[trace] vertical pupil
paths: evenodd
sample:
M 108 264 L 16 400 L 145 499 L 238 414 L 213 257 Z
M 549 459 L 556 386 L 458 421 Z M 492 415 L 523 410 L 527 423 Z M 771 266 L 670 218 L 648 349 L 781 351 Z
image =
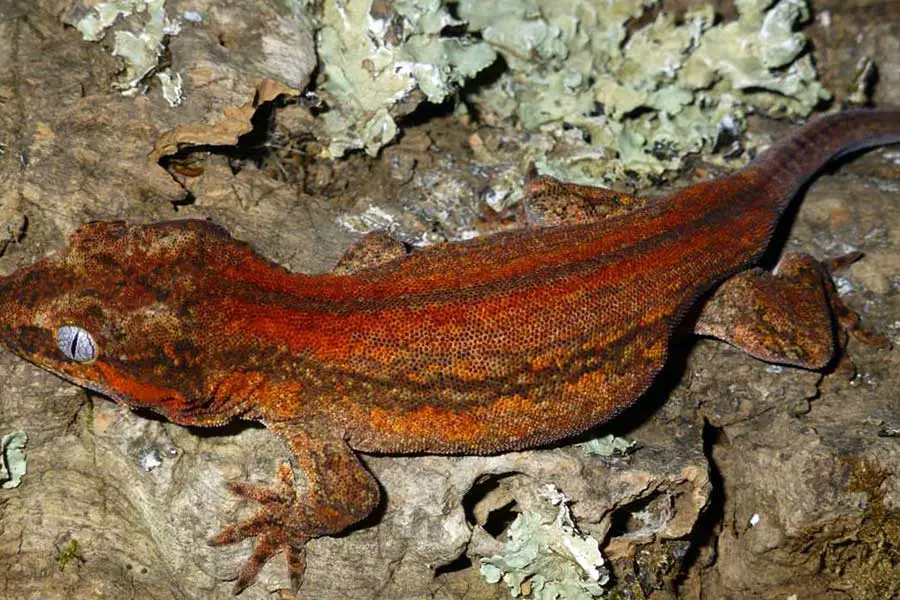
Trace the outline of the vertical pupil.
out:
M 76 352 L 80 336 L 80 332 L 76 332 L 72 339 L 70 346 L 70 353 L 73 358 L 78 358 Z

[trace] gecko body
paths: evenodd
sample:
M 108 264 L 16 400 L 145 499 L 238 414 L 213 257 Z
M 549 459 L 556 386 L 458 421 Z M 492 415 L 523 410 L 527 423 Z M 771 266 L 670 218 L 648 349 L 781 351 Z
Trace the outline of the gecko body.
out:
M 710 317 L 697 331 L 717 334 L 765 359 L 821 368 L 834 354 L 829 314 L 835 306 L 823 274 L 813 263 L 798 259 L 784 266 L 781 279 L 753 268 L 797 189 L 829 160 L 848 151 L 900 141 L 900 110 L 843 112 L 813 121 L 738 172 L 689 187 L 622 215 L 580 217 L 405 254 L 386 242 L 386 260 L 350 262 L 342 272 L 316 276 L 288 272 L 210 222 L 178 221 L 147 225 L 97 221 L 80 228 L 62 251 L 0 281 L 0 342 L 23 358 L 125 405 L 153 409 L 178 424 L 212 426 L 237 418 L 260 420 L 285 440 L 309 485 L 295 492 L 291 467 L 282 465 L 272 486 L 232 482 L 231 489 L 263 504 L 257 516 L 228 527 L 212 541 L 220 545 L 256 536 L 256 549 L 238 578 L 237 590 L 249 584 L 269 557 L 284 550 L 296 582 L 301 580 L 307 539 L 339 532 L 366 516 L 379 501 L 378 484 L 356 457 L 356 452 L 419 453 L 493 453 L 553 443 L 609 420 L 640 397 L 666 362 L 670 340 L 689 309 L 715 288 L 755 303 L 799 287 L 800 299 L 779 303 L 791 309 L 761 326 L 730 328 Z M 536 222 L 560 212 L 562 203 L 616 204 L 615 193 L 538 178 L 527 183 Z M 796 351 L 784 341 L 812 340 L 810 351 Z

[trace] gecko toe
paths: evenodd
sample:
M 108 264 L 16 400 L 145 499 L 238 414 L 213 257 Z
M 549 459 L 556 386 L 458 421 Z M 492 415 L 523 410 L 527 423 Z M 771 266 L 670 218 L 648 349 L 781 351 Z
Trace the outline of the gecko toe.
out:
M 254 516 L 226 527 L 209 540 L 209 544 L 215 546 L 233 544 L 248 538 L 256 538 L 254 550 L 240 571 L 233 590 L 234 594 L 238 594 L 251 584 L 265 564 L 278 553 L 284 551 L 288 564 L 292 587 L 299 588 L 305 568 L 305 555 L 304 544 L 310 538 L 296 522 L 299 501 L 293 487 L 293 471 L 287 463 L 280 465 L 274 484 L 263 484 L 243 482 L 229 482 L 228 487 L 236 495 L 259 502 L 261 506 Z
M 284 494 L 272 484 L 262 484 L 239 481 L 232 481 L 227 484 L 228 489 L 234 494 L 241 497 L 254 500 L 264 504 L 277 502 L 281 500 Z
M 209 544 L 213 546 L 227 545 L 237 543 L 249 537 L 256 537 L 273 525 L 273 516 L 270 511 L 263 507 L 255 516 L 240 522 L 227 526 L 215 536 L 209 540 Z
M 254 500 L 262 504 L 281 503 L 293 496 L 294 477 L 293 470 L 287 462 L 279 465 L 274 484 L 253 483 L 240 481 L 232 481 L 227 484 L 230 491 L 239 496 Z
M 253 553 L 241 569 L 232 592 L 237 595 L 253 582 L 265 564 L 279 552 L 284 551 L 287 559 L 292 588 L 295 590 L 299 588 L 305 569 L 305 550 L 292 544 L 288 536 L 281 532 L 259 534 Z

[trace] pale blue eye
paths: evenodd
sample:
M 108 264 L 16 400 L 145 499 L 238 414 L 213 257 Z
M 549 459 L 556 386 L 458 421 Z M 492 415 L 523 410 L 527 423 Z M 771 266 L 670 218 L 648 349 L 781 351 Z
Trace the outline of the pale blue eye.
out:
M 56 335 L 58 346 L 61 352 L 70 360 L 81 363 L 90 362 L 96 358 L 97 350 L 96 343 L 90 334 L 85 330 L 76 326 L 67 325 L 59 328 Z

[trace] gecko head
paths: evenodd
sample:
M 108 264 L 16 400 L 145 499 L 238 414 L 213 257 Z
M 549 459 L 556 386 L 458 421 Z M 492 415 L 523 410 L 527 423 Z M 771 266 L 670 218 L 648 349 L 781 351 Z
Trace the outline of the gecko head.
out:
M 13 352 L 47 370 L 127 405 L 150 407 L 171 417 L 188 408 L 187 401 L 196 393 L 186 372 L 197 355 L 189 340 L 193 325 L 191 300 L 201 294 L 198 290 L 207 275 L 197 255 L 204 235 L 224 235 L 216 226 L 196 221 L 183 221 L 158 225 L 138 226 L 115 221 L 86 224 L 72 235 L 68 248 L 14 273 L 0 282 L 0 342 Z

